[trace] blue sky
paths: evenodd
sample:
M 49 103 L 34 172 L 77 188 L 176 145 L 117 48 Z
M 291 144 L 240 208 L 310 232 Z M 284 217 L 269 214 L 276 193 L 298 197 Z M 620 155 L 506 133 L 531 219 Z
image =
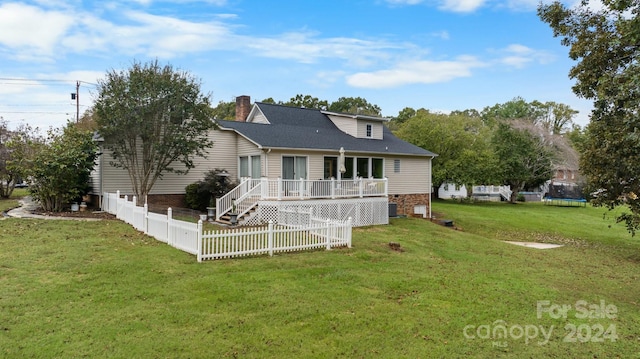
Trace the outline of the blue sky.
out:
M 308 94 L 331 102 L 343 96 L 362 97 L 380 106 L 384 116 L 395 116 L 403 107 L 423 108 L 443 112 L 473 108 L 477 110 L 521 96 L 526 100 L 553 101 L 567 104 L 580 112 L 575 121 L 581 125 L 587 124 L 591 103 L 573 96 L 568 72 L 573 63 L 567 56 L 567 50 L 536 15 L 537 0 L 378 0 L 273 1 L 257 0 L 140 0 L 118 1 L 36 0 L 32 1 L 0 1 L 0 114 L 13 128 L 23 122 L 42 128 L 62 126 L 69 119 L 75 119 L 76 105 L 69 94 L 76 91 L 76 81 L 80 81 L 80 113 L 91 107 L 96 83 L 110 69 L 127 69 L 134 61 L 147 62 L 155 59 L 190 73 L 201 80 L 203 92 L 211 94 L 212 102 L 232 101 L 236 95 L 249 95 L 255 102 L 269 97 L 284 101 L 298 94 Z

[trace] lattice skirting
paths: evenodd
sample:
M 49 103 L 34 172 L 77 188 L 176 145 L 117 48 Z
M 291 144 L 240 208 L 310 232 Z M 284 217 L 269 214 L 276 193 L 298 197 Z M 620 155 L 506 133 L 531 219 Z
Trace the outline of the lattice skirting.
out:
M 389 224 L 388 213 L 388 199 L 385 197 L 378 197 L 374 198 L 358 198 L 326 200 L 276 201 L 259 201 L 257 209 L 251 218 L 246 221 L 243 225 L 256 225 L 266 223 L 271 220 L 277 223 L 292 225 L 303 225 L 312 217 L 343 221 L 350 217 L 352 218 L 353 226 L 364 226 L 385 224 Z

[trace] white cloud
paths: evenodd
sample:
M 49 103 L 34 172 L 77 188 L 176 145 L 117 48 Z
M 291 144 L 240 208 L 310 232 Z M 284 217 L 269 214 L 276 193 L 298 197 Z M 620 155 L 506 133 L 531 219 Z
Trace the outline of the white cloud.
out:
M 229 31 L 229 27 L 218 22 L 196 23 L 169 17 L 152 15 L 140 12 L 128 12 L 125 17 L 135 22 L 136 26 L 119 27 L 115 30 L 121 32 L 129 50 L 144 49 L 152 56 L 171 57 L 183 54 L 210 50 L 233 35 Z M 117 38 L 113 45 L 118 46 L 121 40 Z
M 328 88 L 332 86 L 339 81 L 343 79 L 345 75 L 345 71 L 322 71 L 317 73 L 314 77 L 309 80 L 309 82 L 317 87 L 322 88 Z
M 601 0 L 589 0 L 586 7 L 590 10 L 596 12 L 600 11 L 605 9 L 605 5 L 603 4 Z M 582 4 L 582 0 L 575 0 L 571 5 L 572 8 L 578 8 L 583 6 Z
M 25 57 L 32 57 L 41 55 L 48 56 L 52 55 L 57 50 L 56 46 L 72 26 L 75 20 L 72 15 L 57 11 L 47 11 L 33 6 L 16 3 L 6 3 L 0 7 L 0 44 L 9 48 L 20 50 Z
M 352 86 L 356 87 L 371 88 L 387 88 L 419 83 L 424 84 L 447 82 L 460 77 L 468 77 L 472 75 L 471 70 L 474 68 L 485 66 L 482 62 L 471 56 L 462 56 L 452 61 L 431 61 L 425 60 L 400 63 L 393 68 L 371 72 L 360 72 L 347 77 L 347 83 Z
M 443 40 L 449 40 L 450 36 L 450 35 L 447 30 L 444 30 L 440 31 L 431 33 L 432 36 L 435 37 L 439 38 Z
M 485 4 L 486 0 L 442 0 L 439 7 L 442 10 L 466 13 L 475 11 L 481 7 Z
M 503 55 L 498 61 L 500 63 L 512 67 L 520 69 L 525 67 L 528 63 L 536 62 L 542 64 L 546 64 L 553 61 L 554 57 L 546 51 L 542 50 L 536 50 L 520 44 L 512 44 L 497 52 Z
M 386 2 L 392 5 L 415 5 L 423 2 L 423 0 L 386 0 Z
M 0 46 L 4 46 L 30 61 L 36 59 L 43 61 L 39 56 L 46 56 L 90 53 L 95 56 L 116 54 L 135 55 L 164 58 L 171 58 L 218 49 L 228 51 L 250 52 L 255 56 L 292 60 L 304 63 L 313 63 L 322 58 L 340 59 L 350 64 L 369 65 L 373 59 L 385 58 L 387 50 L 405 48 L 411 45 L 375 40 L 366 40 L 345 37 L 321 38 L 309 31 L 285 33 L 271 37 L 258 37 L 239 35 L 234 32 L 235 26 L 223 21 L 234 18 L 234 14 L 224 14 L 213 21 L 197 22 L 114 7 L 106 11 L 119 13 L 119 17 L 109 21 L 98 12 L 69 14 L 57 11 L 48 11 L 31 6 L 8 4 L 0 8 Z
M 373 41 L 341 37 L 322 39 L 316 38 L 314 33 L 307 32 L 298 32 L 294 33 L 288 33 L 272 38 L 261 38 L 237 37 L 243 42 L 235 44 L 238 48 L 246 47 L 252 50 L 253 54 L 272 58 L 289 59 L 305 63 L 314 63 L 320 58 L 335 58 L 344 60 L 352 64 L 361 65 L 369 65 L 373 58 L 383 58 L 387 56 L 385 51 L 402 48 L 407 45 L 399 44 L 393 44 L 383 41 Z
M 506 3 L 506 7 L 507 7 L 512 10 L 517 11 L 528 11 L 535 10 L 537 7 L 541 2 L 540 0 L 507 0 Z

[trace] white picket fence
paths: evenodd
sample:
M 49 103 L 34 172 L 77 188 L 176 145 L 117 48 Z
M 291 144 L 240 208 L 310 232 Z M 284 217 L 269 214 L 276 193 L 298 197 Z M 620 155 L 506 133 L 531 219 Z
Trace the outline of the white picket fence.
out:
M 325 220 L 309 217 L 307 224 L 289 225 L 277 224 L 271 221 L 266 226 L 208 231 L 203 231 L 203 222 L 194 223 L 173 219 L 171 207 L 166 215 L 148 212 L 147 205 L 137 207 L 135 195 L 130 202 L 128 196 L 120 197 L 120 192 L 116 193 L 104 193 L 102 207 L 104 211 L 115 215 L 119 219 L 131 225 L 142 232 L 183 251 L 197 256 L 198 262 L 205 260 L 264 254 L 272 255 L 278 252 L 288 252 L 324 248 L 328 250 L 334 247 L 351 247 L 352 225 L 352 218 L 345 221 Z

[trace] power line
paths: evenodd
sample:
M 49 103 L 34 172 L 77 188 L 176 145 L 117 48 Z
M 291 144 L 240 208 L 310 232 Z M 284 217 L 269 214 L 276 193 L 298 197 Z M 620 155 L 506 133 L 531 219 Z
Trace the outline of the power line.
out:
M 0 113 L 17 114 L 64 114 L 68 115 L 70 113 L 68 112 L 51 112 L 33 111 L 0 111 Z
M 18 78 L 14 78 L 0 77 L 0 80 L 7 81 L 17 81 L 38 82 L 72 82 L 70 83 L 76 82 L 72 80 L 52 79 L 38 79 Z
M 38 82 L 48 82 L 71 83 L 80 83 L 95 86 L 99 84 L 87 81 L 77 80 L 49 79 L 38 79 L 18 78 L 14 78 L 0 77 L 0 81 L 13 81 L 11 82 L 2 82 L 2 84 L 12 85 L 39 85 Z M 36 82 L 36 84 L 29 84 L 29 82 Z M 21 82 L 27 82 L 25 83 L 20 83 Z M 17 81 L 18 83 L 13 83 Z

